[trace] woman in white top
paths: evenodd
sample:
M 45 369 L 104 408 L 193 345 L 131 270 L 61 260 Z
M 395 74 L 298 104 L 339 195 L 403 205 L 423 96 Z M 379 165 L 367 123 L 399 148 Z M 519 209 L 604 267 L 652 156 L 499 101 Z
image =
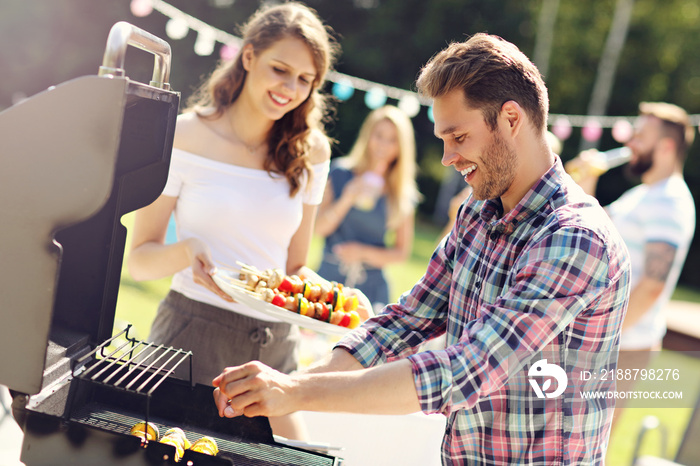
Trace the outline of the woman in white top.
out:
M 322 127 L 328 105 L 319 90 L 336 55 L 337 45 L 314 11 L 296 2 L 259 9 L 243 29 L 243 44 L 235 61 L 222 63 L 198 91 L 188 109 L 178 117 L 168 181 L 161 196 L 154 203 L 136 212 L 128 268 L 135 280 L 153 280 L 173 275 L 171 290 L 159 307 L 149 338 L 153 342 L 193 351 L 193 381 L 209 385 L 224 367 L 259 359 L 286 373 L 296 369 L 298 329 L 234 302 L 211 279 L 217 265 L 235 267 L 238 260 L 261 269 L 282 268 L 288 274 L 304 274 L 317 206 L 321 201 L 329 169 L 330 145 Z M 274 433 L 290 438 L 304 438 L 303 427 L 291 417 L 270 419 Z M 165 245 L 166 231 L 171 214 L 175 217 L 178 242 Z

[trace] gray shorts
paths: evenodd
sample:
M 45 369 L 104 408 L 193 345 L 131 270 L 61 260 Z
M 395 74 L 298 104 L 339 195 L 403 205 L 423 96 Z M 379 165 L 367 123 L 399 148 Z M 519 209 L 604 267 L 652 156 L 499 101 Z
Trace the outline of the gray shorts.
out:
M 288 373 L 298 368 L 298 346 L 300 335 L 298 327 L 286 323 L 262 321 L 211 305 L 190 299 L 175 291 L 171 290 L 160 304 L 150 332 L 149 341 L 193 352 L 192 369 L 192 376 L 195 383 L 210 385 L 213 378 L 219 375 L 225 367 L 239 365 L 254 360 L 260 361 L 281 372 Z M 189 381 L 189 364 L 184 364 L 173 374 L 178 377 Z

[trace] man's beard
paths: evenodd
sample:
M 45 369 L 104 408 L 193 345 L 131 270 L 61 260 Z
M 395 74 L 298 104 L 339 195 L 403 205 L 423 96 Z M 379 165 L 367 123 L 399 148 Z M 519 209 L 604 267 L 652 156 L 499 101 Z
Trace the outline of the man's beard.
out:
M 644 153 L 639 154 L 636 161 L 628 163 L 625 167 L 624 174 L 628 177 L 632 179 L 638 179 L 652 167 L 653 163 L 652 156 L 654 149 L 654 148 Z
M 515 153 L 506 143 L 497 131 L 493 131 L 491 141 L 481 155 L 481 163 L 478 169 L 481 174 L 482 179 L 478 186 L 473 186 L 473 198 L 481 200 L 494 199 L 503 195 L 511 186 L 515 177 L 517 157 Z

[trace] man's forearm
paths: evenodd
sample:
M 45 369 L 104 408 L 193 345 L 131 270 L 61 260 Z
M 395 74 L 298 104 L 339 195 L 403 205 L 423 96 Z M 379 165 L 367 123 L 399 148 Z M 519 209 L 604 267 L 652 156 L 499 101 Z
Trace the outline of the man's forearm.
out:
M 297 401 L 299 410 L 329 412 L 346 412 L 364 414 L 407 414 L 421 411 L 415 386 L 411 363 L 407 360 L 401 360 L 366 369 L 298 374 L 295 378 L 297 382 L 292 396 Z M 351 358 L 359 366 L 358 362 L 344 350 L 345 357 Z M 348 362 L 341 356 L 343 363 Z
M 307 368 L 302 372 L 307 374 L 316 373 L 341 372 L 359 370 L 364 368 L 351 354 L 344 350 L 336 347 L 330 354 Z
M 631 292 L 627 312 L 623 323 L 622 330 L 625 331 L 633 326 L 651 309 L 663 290 L 664 283 L 643 277 Z

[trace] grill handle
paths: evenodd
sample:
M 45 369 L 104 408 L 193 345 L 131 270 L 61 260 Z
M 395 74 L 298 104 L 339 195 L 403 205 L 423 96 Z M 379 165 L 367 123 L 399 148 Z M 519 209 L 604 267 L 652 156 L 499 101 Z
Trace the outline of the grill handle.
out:
M 118 76 L 124 76 L 124 65 L 127 46 L 130 45 L 153 54 L 155 59 L 152 80 L 149 85 L 166 90 L 170 90 L 169 80 L 171 60 L 171 49 L 169 44 L 163 40 L 125 21 L 119 21 L 111 28 L 108 37 L 102 65 L 99 69 L 99 76 L 113 75 Z

